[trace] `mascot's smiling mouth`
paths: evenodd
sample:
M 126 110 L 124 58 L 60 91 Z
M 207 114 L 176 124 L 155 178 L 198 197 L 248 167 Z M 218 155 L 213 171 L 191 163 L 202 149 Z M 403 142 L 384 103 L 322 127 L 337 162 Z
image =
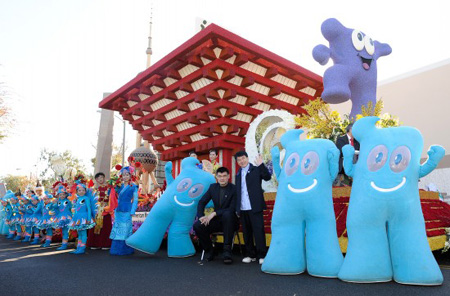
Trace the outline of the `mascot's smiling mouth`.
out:
M 373 189 L 374 189 L 380 192 L 392 192 L 397 190 L 401 188 L 406 182 L 406 178 L 404 177 L 403 176 L 402 182 L 396 186 L 391 188 L 381 188 L 375 185 L 375 183 L 373 181 L 370 183 Z
M 373 59 L 369 59 L 365 58 L 358 54 L 358 55 L 361 59 L 363 68 L 367 71 L 368 70 L 370 69 L 371 61 L 372 63 Z
M 313 184 L 305 188 L 299 189 L 294 188 L 289 184 L 288 183 L 288 188 L 291 192 L 296 193 L 303 193 L 308 191 L 314 188 L 317 184 L 317 179 L 314 179 Z
M 175 194 L 174 199 L 175 201 L 178 205 L 186 207 L 190 206 L 194 204 L 194 201 L 193 201 L 190 203 L 183 203 L 179 202 L 176 195 Z

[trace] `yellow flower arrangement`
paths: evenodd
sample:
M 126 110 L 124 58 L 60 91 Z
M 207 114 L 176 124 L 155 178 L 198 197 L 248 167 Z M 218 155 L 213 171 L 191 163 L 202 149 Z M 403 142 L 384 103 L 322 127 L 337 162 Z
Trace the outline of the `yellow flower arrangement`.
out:
M 329 105 L 320 98 L 311 101 L 306 105 L 302 107 L 307 113 L 299 115 L 295 119 L 297 126 L 308 130 L 307 139 L 318 138 L 323 138 L 331 140 L 335 142 L 339 136 L 346 134 L 346 128 L 353 120 L 350 119 L 348 113 L 342 116 L 336 110 L 332 111 Z M 358 120 L 363 117 L 370 116 L 376 116 L 380 117 L 380 121 L 376 125 L 381 128 L 399 126 L 400 124 L 398 118 L 387 113 L 381 114 L 384 104 L 382 100 L 379 100 L 374 107 L 371 101 L 365 106 L 362 107 L 362 114 L 358 114 L 354 120 Z

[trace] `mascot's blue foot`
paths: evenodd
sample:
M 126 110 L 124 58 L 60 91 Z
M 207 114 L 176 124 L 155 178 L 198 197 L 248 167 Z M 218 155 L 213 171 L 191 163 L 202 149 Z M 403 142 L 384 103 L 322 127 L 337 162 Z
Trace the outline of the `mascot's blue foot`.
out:
M 126 255 L 130 255 L 134 253 L 134 249 L 126 245 L 125 241 L 121 240 L 112 240 L 112 242 L 110 252 L 111 255 L 116 255 L 121 256 Z
M 21 235 L 17 235 L 14 237 L 14 241 L 17 241 L 22 239 Z
M 34 238 L 32 242 L 31 241 L 30 245 L 35 245 L 39 244 L 39 238 Z
M 14 234 L 10 234 L 5 238 L 9 239 L 13 239 L 14 238 Z
M 64 243 L 60 246 L 62 247 L 57 248 L 56 250 L 60 251 L 61 250 L 66 250 L 68 248 L 68 244 L 66 243 Z
M 77 247 L 77 249 L 69 253 L 74 254 L 84 254 L 85 252 L 86 247 L 85 246 L 83 247 Z
M 29 242 L 30 240 L 30 236 L 25 236 L 25 239 L 21 241 L 24 242 Z
M 46 240 L 44 244 L 41 245 L 41 247 L 50 247 L 51 240 L 50 242 L 50 240 Z

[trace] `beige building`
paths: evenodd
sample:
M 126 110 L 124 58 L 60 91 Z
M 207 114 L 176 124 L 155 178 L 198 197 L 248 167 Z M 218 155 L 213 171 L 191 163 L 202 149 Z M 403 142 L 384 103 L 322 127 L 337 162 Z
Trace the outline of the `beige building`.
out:
M 439 191 L 450 194 L 450 59 L 443 61 L 378 83 L 377 98 L 383 99 L 384 105 L 384 111 L 399 117 L 403 125 L 415 127 L 420 130 L 424 138 L 424 148 L 422 156 L 424 161 L 428 155 L 426 153 L 430 145 L 438 144 L 446 148 L 446 154 L 436 170 L 429 175 L 421 179 L 419 187 L 426 189 L 430 183 L 433 183 Z M 332 105 L 332 108 L 344 113 L 349 113 L 351 105 L 350 101 L 339 105 Z

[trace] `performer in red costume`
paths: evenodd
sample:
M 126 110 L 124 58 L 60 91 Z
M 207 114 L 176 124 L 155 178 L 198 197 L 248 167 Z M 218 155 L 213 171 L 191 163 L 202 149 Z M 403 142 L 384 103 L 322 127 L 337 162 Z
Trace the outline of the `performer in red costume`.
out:
M 111 246 L 111 239 L 109 238 L 112 227 L 112 223 L 111 216 L 109 212 L 107 207 L 109 203 L 110 185 L 106 182 L 104 173 L 100 172 L 95 175 L 96 185 L 96 192 L 99 198 L 98 199 L 99 205 L 97 214 L 96 219 L 96 226 L 88 231 L 88 235 L 87 246 L 93 249 L 109 249 Z

